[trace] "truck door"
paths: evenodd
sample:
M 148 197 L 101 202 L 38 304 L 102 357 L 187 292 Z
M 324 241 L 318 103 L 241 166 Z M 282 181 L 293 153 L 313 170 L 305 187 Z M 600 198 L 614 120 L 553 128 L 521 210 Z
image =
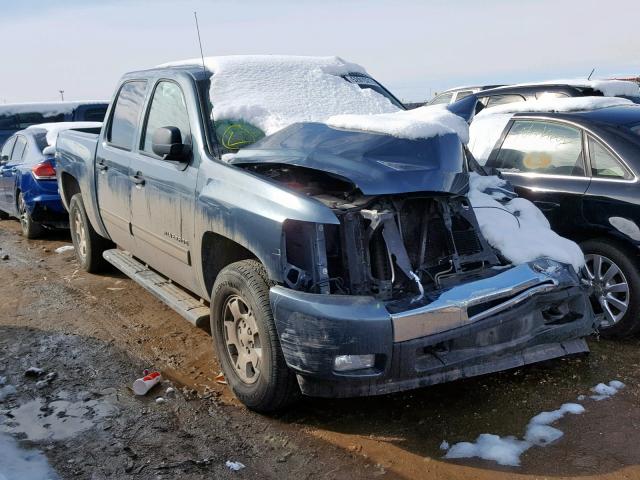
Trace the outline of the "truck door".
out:
M 147 87 L 147 81 L 126 81 L 121 87 L 115 102 L 105 137 L 96 152 L 96 183 L 98 202 L 101 217 L 112 240 L 123 249 L 130 250 L 135 246 L 130 228 L 131 214 L 131 191 L 130 164 L 138 127 Z
M 194 207 L 198 165 L 194 155 L 190 154 L 184 161 L 164 160 L 153 152 L 152 139 L 154 132 L 160 127 L 176 127 L 181 131 L 182 143 L 193 145 L 187 104 L 183 90 L 177 82 L 161 79 L 155 86 L 144 118 L 138 153 L 131 158 L 130 173 L 135 182 L 131 186 L 132 216 L 132 230 L 136 245 L 135 254 L 147 263 L 176 282 L 192 290 L 196 288 L 191 266 L 191 249 L 194 237 Z
M 511 182 L 519 195 L 530 200 L 545 214 L 554 230 L 561 234 L 570 232 L 584 222 L 582 210 L 583 196 L 591 181 L 586 174 L 583 146 L 583 132 L 579 127 L 549 120 L 515 119 L 512 124 L 499 149 L 492 152 L 487 165 L 499 169 L 505 178 Z

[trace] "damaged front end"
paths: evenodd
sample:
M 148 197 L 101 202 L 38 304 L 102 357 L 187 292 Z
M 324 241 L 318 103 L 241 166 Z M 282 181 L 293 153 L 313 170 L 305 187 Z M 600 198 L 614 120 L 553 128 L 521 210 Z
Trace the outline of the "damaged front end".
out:
M 339 131 L 335 133 L 322 128 L 290 135 L 287 131 L 276 140 L 280 154 L 271 158 L 273 140 L 265 139 L 254 154 L 249 153 L 234 163 L 276 183 L 317 200 L 333 212 L 339 223 L 329 225 L 288 219 L 283 224 L 282 266 L 284 283 L 271 289 L 271 302 L 283 352 L 288 365 L 297 372 L 302 391 L 308 395 L 333 397 L 381 394 L 496 371 L 587 350 L 583 337 L 593 331 L 593 314 L 584 289 L 572 267 L 545 258 L 514 267 L 487 243 L 480 231 L 472 206 L 465 195 L 467 176 L 462 146 L 447 136 L 409 145 L 431 152 L 430 163 L 422 159 L 411 165 L 412 152 L 390 161 L 391 151 L 402 152 L 407 142 L 385 136 Z M 308 151 L 282 148 L 306 135 Z M 350 155 L 358 151 L 358 169 L 349 169 Z M 387 180 L 387 192 L 371 179 L 379 175 Z M 320 164 L 335 166 L 325 172 L 315 167 Z M 347 142 L 336 142 L 335 135 L 349 137 Z M 335 145 L 350 145 L 342 151 Z M 333 140 L 327 147 L 327 135 Z

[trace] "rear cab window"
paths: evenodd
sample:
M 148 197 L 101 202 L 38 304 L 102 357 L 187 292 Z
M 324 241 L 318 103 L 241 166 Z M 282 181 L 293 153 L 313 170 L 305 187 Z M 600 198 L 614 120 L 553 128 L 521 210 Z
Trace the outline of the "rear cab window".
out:
M 438 95 L 431 100 L 428 104 L 429 105 L 447 104 L 450 103 L 453 96 L 453 93 L 444 93 L 439 95 Z
M 554 122 L 527 120 L 515 120 L 512 125 L 503 142 L 496 156 L 490 160 L 489 165 L 505 172 L 524 173 L 535 173 L 551 175 L 578 176 L 585 176 L 583 151 L 582 146 L 582 133 L 580 129 Z
M 503 94 L 501 95 L 494 95 L 486 97 L 485 96 L 486 100 L 482 102 L 486 107 L 490 107 L 507 104 L 521 102 L 525 101 L 525 98 L 519 95 L 515 94 Z
M 132 80 L 124 83 L 120 89 L 113 110 L 106 137 L 107 142 L 114 147 L 130 151 L 133 147 L 141 109 L 144 102 L 147 86 L 147 82 L 143 80 Z

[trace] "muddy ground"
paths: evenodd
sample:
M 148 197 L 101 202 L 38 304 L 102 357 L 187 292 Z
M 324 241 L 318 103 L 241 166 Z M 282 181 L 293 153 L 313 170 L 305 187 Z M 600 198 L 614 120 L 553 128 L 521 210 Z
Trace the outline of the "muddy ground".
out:
M 215 378 L 218 371 L 209 334 L 194 327 L 116 271 L 97 276 L 80 272 L 72 252 L 57 254 L 53 249 L 70 243 L 66 233 L 49 234 L 43 240 L 27 241 L 20 236 L 17 221 L 0 221 L 0 255 L 10 256 L 0 262 L 0 373 L 18 392 L 0 402 L 0 430 L 18 438 L 22 448 L 43 451 L 60 478 L 195 478 L 352 478 L 505 479 L 518 478 L 581 478 L 640 479 L 640 340 L 613 341 L 590 339 L 591 354 L 401 394 L 374 398 L 334 401 L 306 399 L 290 412 L 269 418 L 245 410 Z M 521 436 L 529 419 L 542 410 L 551 410 L 588 392 L 595 383 L 619 378 L 628 385 L 617 395 L 601 402 L 585 399 L 585 414 L 565 417 L 557 425 L 565 435 L 547 448 L 534 447 L 523 455 L 521 467 L 504 467 L 482 460 L 443 460 L 440 442 L 472 441 L 481 433 Z M 161 370 L 167 382 L 142 398 L 133 396 L 129 386 L 145 367 Z M 225 466 L 227 459 L 244 463 L 247 467 L 235 473 Z M 46 370 L 40 377 L 25 377 L 24 372 L 32 365 Z M 42 382 L 51 371 L 57 375 L 48 383 Z M 165 396 L 166 387 L 174 385 L 176 392 Z M 166 403 L 156 404 L 157 396 L 166 397 Z

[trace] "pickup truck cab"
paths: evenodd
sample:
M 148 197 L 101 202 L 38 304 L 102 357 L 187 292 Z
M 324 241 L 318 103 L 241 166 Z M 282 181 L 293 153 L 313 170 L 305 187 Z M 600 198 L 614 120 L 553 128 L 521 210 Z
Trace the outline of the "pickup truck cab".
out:
M 116 90 L 100 133 L 62 131 L 57 140 L 57 176 L 62 199 L 69 212 L 72 237 L 79 262 L 90 273 L 110 262 L 196 325 L 210 325 L 220 364 L 235 395 L 250 408 L 267 412 L 287 406 L 299 394 L 334 397 L 382 394 L 491 372 L 587 350 L 583 337 L 593 330 L 594 320 L 585 290 L 572 266 L 543 257 L 515 264 L 506 260 L 484 239 L 465 193 L 469 184 L 467 155 L 457 134 L 448 130 L 422 138 L 409 138 L 330 126 L 322 120 L 337 114 L 408 114 L 399 101 L 358 66 L 334 57 L 214 57 L 125 74 Z

